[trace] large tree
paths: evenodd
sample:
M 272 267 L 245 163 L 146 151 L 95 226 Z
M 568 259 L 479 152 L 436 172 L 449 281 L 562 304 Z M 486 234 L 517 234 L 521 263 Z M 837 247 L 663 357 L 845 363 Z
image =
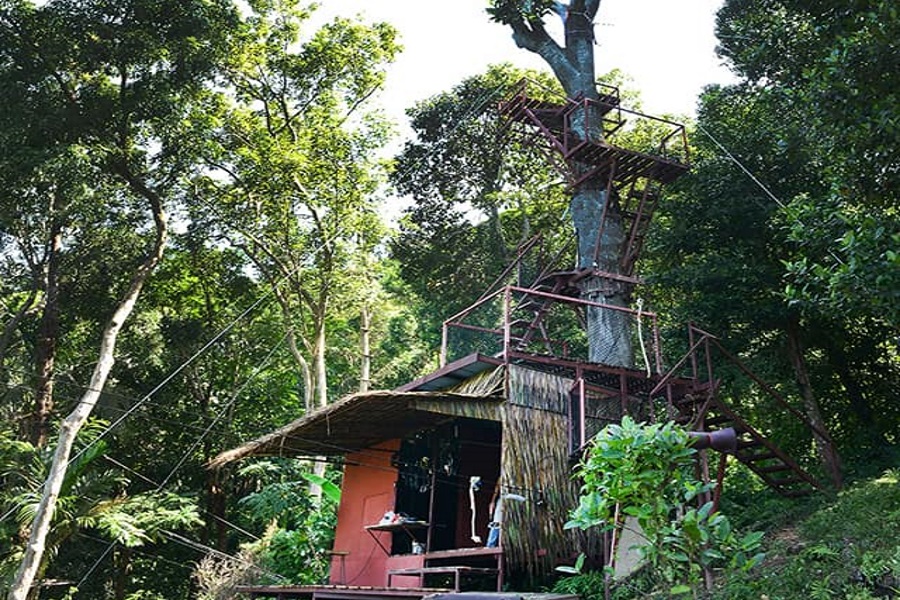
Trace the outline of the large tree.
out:
M 730 0 L 724 4 L 716 19 L 721 54 L 730 59 L 748 94 L 768 90 L 787 99 L 783 121 L 803 123 L 803 134 L 812 150 L 809 161 L 816 169 L 820 186 L 808 193 L 784 197 L 784 222 L 795 245 L 793 255 L 786 257 L 790 284 L 788 294 L 795 302 L 817 304 L 820 308 L 877 319 L 896 328 L 900 320 L 898 291 L 900 287 L 900 212 L 897 208 L 900 185 L 900 126 L 896 117 L 900 108 L 898 96 L 900 51 L 895 41 L 900 33 L 900 22 L 895 3 L 888 0 L 867 0 L 849 3 L 832 0 L 810 3 L 794 0 L 768 0 L 761 2 Z
M 397 157 L 391 179 L 399 193 L 414 200 L 403 214 L 397 236 L 391 241 L 392 254 L 400 263 L 402 276 L 422 300 L 422 316 L 430 321 L 430 331 L 439 336 L 442 320 L 467 307 L 487 289 L 516 254 L 516 248 L 538 232 L 545 237 L 544 254 L 551 255 L 569 236 L 570 228 L 564 225 L 565 205 L 557 175 L 537 151 L 509 135 L 496 110 L 498 100 L 507 96 L 524 76 L 553 85 L 546 74 L 515 69 L 508 65 L 498 65 L 458 83 L 450 90 L 425 99 L 407 110 L 414 134 Z M 512 275 L 518 275 L 520 285 L 530 285 L 538 270 L 534 269 L 527 273 L 519 269 Z
M 234 92 L 235 102 L 223 111 L 220 127 L 206 154 L 210 171 L 197 181 L 208 201 L 194 208 L 197 219 L 246 255 L 281 305 L 289 345 L 302 377 L 308 410 L 326 404 L 328 396 L 327 324 L 341 309 L 366 311 L 362 290 L 370 276 L 347 277 L 354 269 L 366 263 L 383 231 L 376 209 L 375 194 L 382 167 L 372 157 L 386 138 L 387 128 L 380 118 L 366 112 L 366 101 L 383 85 L 384 69 L 397 52 L 394 29 L 386 24 L 365 25 L 340 18 L 326 25 L 301 44 L 302 33 L 311 13 L 297 2 L 259 3 L 249 18 L 246 38 L 229 62 L 225 80 Z
M 594 19 L 600 6 L 600 0 L 573 0 L 567 6 L 555 0 L 492 0 L 488 11 L 493 19 L 511 27 L 514 41 L 519 47 L 537 54 L 549 65 L 568 97 L 598 100 L 594 56 L 595 38 Z M 577 268 L 590 270 L 594 273 L 580 280 L 579 286 L 582 299 L 619 307 L 627 306 L 631 289 L 615 276 L 620 270 L 624 225 L 616 203 L 607 195 L 608 183 L 603 177 L 592 177 L 575 186 L 571 193 L 570 210 L 578 238 Z M 591 360 L 619 366 L 632 366 L 632 357 L 628 321 L 622 312 L 590 306 L 587 312 L 587 326 Z M 573 119 L 573 135 L 587 141 L 597 141 L 603 138 L 601 114 L 591 114 L 593 105 L 585 105 L 586 117 Z M 563 22 L 564 40 L 561 44 L 552 37 L 544 22 L 548 17 L 556 19 L 559 13 Z M 601 232 L 600 222 L 605 213 L 606 220 Z
M 891 439 L 897 421 L 889 387 L 897 381 L 896 306 L 898 259 L 895 248 L 900 236 L 896 197 L 897 155 L 896 95 L 887 90 L 898 84 L 897 70 L 884 67 L 898 58 L 893 38 L 900 23 L 894 4 L 881 2 L 811 4 L 789 0 L 754 2 L 729 0 L 718 14 L 719 51 L 731 60 L 739 83 L 708 88 L 701 98 L 696 135 L 694 172 L 663 206 L 653 261 L 658 289 L 683 320 L 695 320 L 734 341 L 739 348 L 753 348 L 759 360 L 754 365 L 783 390 L 796 391 L 798 404 L 819 427 L 830 430 L 848 455 L 873 450 Z M 783 440 L 794 439 L 799 451 L 810 446 L 745 395 L 742 404 L 756 413 L 753 420 L 771 428 Z M 832 454 L 819 439 L 822 457 Z M 828 469 L 838 476 L 836 460 Z
M 40 564 L 76 436 L 95 406 L 113 367 L 117 339 L 145 283 L 161 259 L 168 234 L 167 205 L 176 194 L 178 178 L 186 172 L 188 149 L 179 145 L 179 126 L 226 47 L 228 26 L 236 22 L 233 7 L 223 2 L 186 2 L 175 8 L 138 0 L 112 4 L 105 2 L 72 2 L 61 0 L 37 7 L 27 2 L 8 3 L 0 13 L 4 92 L 13 102 L 6 109 L 27 118 L 14 129 L 19 138 L 5 140 L 3 165 L 24 168 L 27 175 L 16 176 L 18 197 L 44 198 L 22 206 L 32 208 L 33 223 L 44 228 L 49 250 L 41 261 L 30 261 L 47 274 L 36 277 L 46 292 L 40 351 L 35 353 L 40 381 L 52 379 L 54 335 L 58 335 L 55 279 L 63 275 L 53 272 L 67 232 L 73 241 L 89 237 L 84 227 L 100 227 L 129 220 L 138 235 L 129 254 L 115 257 L 117 276 L 110 281 L 112 297 L 95 308 L 107 314 L 94 337 L 100 349 L 83 394 L 61 426 L 55 453 L 32 524 L 23 558 L 8 598 L 20 600 L 35 592 L 32 584 Z M 68 215 L 64 209 L 85 196 L 84 186 L 95 189 L 94 205 L 79 204 L 86 211 Z M 49 160 L 61 156 L 73 157 L 85 169 L 48 169 Z M 39 392 L 39 413 L 48 413 L 50 388 Z M 23 165 L 16 154 L 21 151 L 36 159 Z M 48 219 L 42 219 L 34 208 L 50 207 Z M 74 188 L 70 178 L 85 175 Z

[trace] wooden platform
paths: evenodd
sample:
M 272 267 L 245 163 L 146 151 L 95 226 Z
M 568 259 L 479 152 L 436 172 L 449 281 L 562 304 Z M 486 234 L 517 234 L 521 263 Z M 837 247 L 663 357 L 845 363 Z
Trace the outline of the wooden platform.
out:
M 461 565 L 446 565 L 446 566 L 394 569 L 388 571 L 388 587 L 391 586 L 393 578 L 399 576 L 414 576 L 420 578 L 420 583 L 424 583 L 425 576 L 431 574 L 452 574 L 454 577 L 454 591 L 457 592 L 461 591 L 461 581 L 463 575 L 491 575 L 496 579 L 500 572 L 497 568 L 484 568 Z M 498 580 L 497 587 L 497 591 L 501 591 L 502 585 Z
M 256 586 L 237 586 L 236 591 L 240 593 L 248 594 L 251 598 L 281 600 L 293 599 L 332 600 L 417 600 L 427 596 L 445 593 L 452 593 L 453 590 L 446 588 L 419 588 L 415 587 L 399 588 L 367 586 L 333 585 L 260 585 Z

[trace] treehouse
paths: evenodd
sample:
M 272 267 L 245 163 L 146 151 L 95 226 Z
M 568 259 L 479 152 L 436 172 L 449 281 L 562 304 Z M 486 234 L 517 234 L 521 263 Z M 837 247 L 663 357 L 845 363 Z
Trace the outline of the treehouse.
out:
M 544 257 L 539 236 L 522 245 L 516 261 L 477 302 L 444 322 L 440 368 L 394 390 L 353 394 L 214 459 L 213 467 L 251 456 L 327 457 L 343 464 L 342 496 L 338 514 L 329 585 L 308 587 L 263 586 L 244 590 L 258 596 L 331 598 L 418 597 L 437 591 L 502 590 L 521 581 L 537 581 L 583 553 L 599 564 L 616 566 L 616 535 L 565 528 L 568 514 L 577 504 L 579 483 L 572 478 L 572 467 L 597 431 L 629 414 L 639 420 L 674 419 L 698 431 L 735 430 L 737 438 L 732 454 L 782 495 L 799 495 L 822 486 L 719 396 L 713 354 L 729 360 L 788 416 L 807 421 L 717 343 L 715 336 L 691 327 L 686 356 L 665 369 L 656 315 L 637 307 L 608 304 L 584 296 L 582 282 L 592 277 L 629 290 L 637 283 L 632 271 L 662 186 L 687 170 L 682 127 L 666 122 L 656 153 L 619 148 L 610 141 L 623 126 L 617 94 L 604 92 L 595 100 L 533 100 L 524 83 L 499 107 L 512 132 L 544 145 L 573 188 L 598 179 L 606 188 L 607 201 L 591 228 L 598 241 L 614 216 L 624 228 L 615 268 L 601 269 L 592 261 Z M 591 328 L 590 321 L 599 314 L 615 327 Z M 712 473 L 703 450 L 699 467 L 707 478 Z M 603 131 L 601 137 L 586 140 L 576 131 Z M 720 492 L 726 457 L 722 455 L 717 473 Z M 591 247 L 578 240 L 578 254 L 592 253 Z M 668 149 L 674 139 L 681 142 L 676 152 Z M 615 362 L 597 358 L 615 354 Z M 503 517 L 492 510 L 500 503 Z

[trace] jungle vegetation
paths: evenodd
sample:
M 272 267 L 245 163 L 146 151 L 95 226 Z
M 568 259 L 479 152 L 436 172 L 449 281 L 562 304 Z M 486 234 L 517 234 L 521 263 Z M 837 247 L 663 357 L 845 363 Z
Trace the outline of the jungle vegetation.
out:
M 355 390 L 394 387 L 435 369 L 441 320 L 474 301 L 526 240 L 539 231 L 550 248 L 560 247 L 572 227 L 560 178 L 539 154 L 506 138 L 493 107 L 523 75 L 555 86 L 553 76 L 498 65 L 408 109 L 413 135 L 390 161 L 382 157 L 395 129 L 371 104 L 401 46 L 392 25 L 340 18 L 313 28 L 313 8 L 294 0 L 193 0 L 171 4 L 145 0 L 8 0 L 0 6 L 0 282 L 0 586 L 7 597 L 139 600 L 228 597 L 227 581 L 316 582 L 323 577 L 322 551 L 328 547 L 340 471 L 291 461 L 257 461 L 214 472 L 204 467 L 211 457 Z M 726 0 L 718 14 L 719 51 L 738 77 L 734 85 L 706 87 L 688 124 L 693 170 L 666 192 L 639 266 L 645 304 L 664 317 L 667 358 L 676 361 L 685 350 L 684 323 L 694 322 L 710 332 L 803 411 L 813 405 L 841 455 L 845 492 L 801 502 L 780 500 L 737 469 L 730 477 L 722 509 L 738 527 L 778 532 L 763 539 L 764 550 L 785 548 L 790 558 L 721 578 L 722 598 L 870 597 L 900 588 L 896 498 L 900 411 L 900 51 L 900 11 L 891 0 Z M 815 446 L 749 397 L 744 409 L 812 470 L 822 469 Z M 494 18 L 510 24 L 547 17 L 551 2 L 492 2 Z M 409 202 L 398 222 L 385 221 L 383 207 L 401 196 Z M 624 87 L 626 104 L 640 103 L 621 72 L 603 78 Z M 738 378 L 728 378 L 732 395 L 745 393 Z M 311 480 L 326 493 L 309 495 Z

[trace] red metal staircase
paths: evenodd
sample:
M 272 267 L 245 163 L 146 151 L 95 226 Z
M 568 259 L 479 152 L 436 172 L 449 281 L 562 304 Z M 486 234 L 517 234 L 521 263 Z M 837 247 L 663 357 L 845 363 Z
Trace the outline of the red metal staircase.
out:
M 499 106 L 499 112 L 506 122 L 508 129 L 524 143 L 540 149 L 572 189 L 593 180 L 606 188 L 607 198 L 599 224 L 598 241 L 613 215 L 620 221 L 625 233 L 620 251 L 621 262 L 614 278 L 625 278 L 631 286 L 638 282 L 631 277 L 664 184 L 671 183 L 688 171 L 688 148 L 684 126 L 677 123 L 628 110 L 621 106 L 618 89 L 611 86 L 599 86 L 595 98 L 569 99 L 555 94 L 527 80 L 522 80 Z M 647 146 L 641 150 L 614 143 L 618 138 L 627 139 L 629 130 L 642 122 L 652 122 L 650 142 L 646 142 L 647 136 L 641 138 Z M 610 276 L 614 274 L 597 272 L 601 276 Z
M 732 455 L 779 494 L 789 497 L 805 495 L 817 490 L 825 492 L 825 486 L 805 470 L 785 452 L 739 415 L 736 408 L 727 404 L 719 394 L 720 381 L 714 377 L 712 358 L 713 352 L 729 361 L 761 388 L 785 417 L 796 419 L 815 435 L 830 441 L 826 432 L 820 430 L 773 389 L 758 378 L 738 359 L 726 351 L 714 336 L 691 325 L 691 349 L 679 363 L 664 376 L 650 393 L 650 397 L 665 398 L 669 418 L 691 429 L 712 432 L 732 427 L 737 435 L 737 449 Z M 683 379 L 676 385 L 671 385 L 674 373 L 689 362 L 695 372 L 687 385 Z

